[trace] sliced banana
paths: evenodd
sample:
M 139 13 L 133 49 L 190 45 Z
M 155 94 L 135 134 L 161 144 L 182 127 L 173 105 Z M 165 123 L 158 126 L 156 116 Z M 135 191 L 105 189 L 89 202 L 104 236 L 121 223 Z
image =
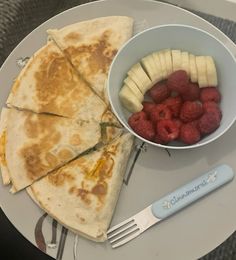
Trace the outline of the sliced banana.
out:
M 140 102 L 142 102 L 144 98 L 144 96 L 138 88 L 136 84 L 135 84 L 131 78 L 127 77 L 124 81 L 125 85 L 131 90 Z
M 184 71 L 186 71 L 186 72 L 189 76 L 189 53 L 187 52 L 181 52 L 181 66 Z
M 196 56 L 196 62 L 198 77 L 198 83 L 200 88 L 203 87 L 204 87 L 208 86 L 207 73 L 207 69 L 205 56 Z
M 163 76 L 161 64 L 159 56 L 157 52 L 153 53 L 152 55 L 156 69 L 157 72 L 160 78 L 160 81 L 163 80 L 164 77 Z
M 146 73 L 143 69 L 140 63 L 136 63 L 138 64 L 133 65 L 128 74 L 135 82 L 138 85 L 142 93 L 145 94 L 147 90 L 149 90 L 152 86 L 153 85 L 150 79 Z M 134 80 L 134 79 L 136 75 L 137 79 L 138 80 Z M 138 84 L 136 81 L 140 82 Z
M 191 82 L 195 82 L 194 83 L 198 82 L 198 77 L 196 64 L 196 60 L 195 55 L 191 54 L 189 54 L 189 69 Z
M 158 54 L 160 60 L 162 71 L 163 79 L 166 79 L 167 77 L 167 70 L 165 56 L 164 51 L 159 51 Z
M 144 69 L 145 70 L 149 77 L 152 81 L 152 82 L 155 81 L 155 69 L 154 65 L 150 59 L 152 59 L 152 56 L 149 56 L 149 55 L 141 59 L 141 63 Z
M 217 73 L 215 63 L 212 57 L 210 56 L 205 56 L 207 72 L 207 78 L 209 86 L 217 86 L 218 84 Z
M 173 71 L 173 67 L 172 62 L 171 50 L 169 49 L 165 49 L 167 50 L 164 50 L 166 65 L 167 74 L 167 78 Z
M 143 105 L 141 103 L 130 89 L 126 86 L 127 87 L 122 87 L 121 92 L 120 90 L 119 96 L 120 100 L 123 105 L 129 112 L 133 113 L 141 111 L 143 109 Z
M 182 62 L 181 51 L 179 50 L 172 50 L 171 52 L 172 56 L 173 72 L 181 69 L 182 68 L 181 66 Z

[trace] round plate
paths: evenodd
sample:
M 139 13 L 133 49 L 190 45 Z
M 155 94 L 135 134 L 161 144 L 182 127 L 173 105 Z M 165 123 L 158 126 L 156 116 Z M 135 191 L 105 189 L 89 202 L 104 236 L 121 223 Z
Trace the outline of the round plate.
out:
M 235 203 L 236 177 L 232 182 L 223 187 L 167 220 L 151 228 L 131 242 L 113 251 L 108 243 L 101 244 L 92 242 L 77 236 L 58 225 L 37 206 L 27 195 L 25 190 L 14 196 L 9 193 L 9 187 L 0 187 L 0 200 L 1 206 L 8 218 L 21 233 L 31 242 L 52 257 L 67 259 L 76 259 L 76 255 L 81 260 L 99 259 L 108 260 L 117 260 L 122 258 L 139 260 L 144 259 L 148 255 L 148 260 L 161 259 L 197 259 L 215 248 L 235 231 L 236 208 Z M 131 216 L 169 192 L 220 163 L 226 163 L 236 170 L 236 141 L 235 137 L 236 129 L 235 124 L 227 133 L 216 141 L 204 147 L 186 151 L 167 150 L 146 145 L 142 143 L 137 143 L 137 148 L 133 153 L 128 169 L 133 168 L 130 176 L 126 175 L 112 223 L 115 224 Z M 125 15 L 132 16 L 135 20 L 135 32 L 157 25 L 171 23 L 180 23 L 195 26 L 208 31 L 226 44 L 235 55 L 236 48 L 232 41 L 220 31 L 204 20 L 189 12 L 171 5 L 153 1 L 133 0 L 128 1 L 124 0 L 117 1 L 112 0 L 91 3 L 73 8 L 54 17 L 37 28 L 22 41 L 14 50 L 5 62 L 0 72 L 1 84 L 6 88 L 1 90 L 0 105 L 4 105 L 14 79 L 18 74 L 20 70 L 15 61 L 21 57 L 29 57 L 46 42 L 46 30 L 50 28 L 59 28 L 72 23 L 97 17 L 116 15 Z M 56 241 L 56 245 L 51 244 L 52 237 Z

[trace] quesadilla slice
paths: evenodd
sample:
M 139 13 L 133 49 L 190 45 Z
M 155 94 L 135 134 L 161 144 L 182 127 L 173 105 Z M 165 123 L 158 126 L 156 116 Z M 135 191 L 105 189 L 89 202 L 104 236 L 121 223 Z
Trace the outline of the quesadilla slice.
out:
M 11 108 L 8 113 L 6 136 L 5 152 L 7 167 L 9 171 L 10 178 L 15 189 L 18 191 L 30 185 L 36 180 L 47 174 L 51 171 L 63 165 L 83 153 L 97 145 L 101 140 L 101 131 L 100 124 L 95 121 L 79 121 L 76 119 L 71 119 L 45 114 L 38 114 L 27 111 L 19 111 Z
M 61 29 L 47 30 L 48 34 L 56 43 L 65 54 L 79 73 L 89 83 L 91 87 L 102 99 L 108 103 L 105 87 L 105 82 L 107 78 L 110 65 L 116 53 L 127 40 L 132 37 L 133 29 L 133 19 L 125 16 L 110 16 L 106 17 L 102 17 L 77 23 L 69 25 Z
M 118 138 L 113 142 L 101 149 L 80 157 L 32 184 L 27 190 L 37 204 L 50 215 L 60 223 L 74 232 L 81 234 L 83 236 L 92 240 L 101 242 L 106 240 L 106 232 L 110 223 L 122 184 L 123 178 L 133 142 L 133 137 L 128 133 Z
M 2 108 L 0 122 L 0 166 L 2 179 L 3 185 L 7 185 L 11 183 L 10 178 L 8 171 L 6 160 L 5 152 L 6 142 L 6 135 L 7 119 L 8 109 L 4 108 Z
M 99 122 L 101 121 L 101 117 L 106 110 L 106 104 L 95 94 L 84 80 L 79 76 L 77 72 L 68 61 L 54 42 L 49 42 L 34 54 L 23 69 L 17 78 L 13 86 L 7 101 L 7 106 L 28 110 L 39 113 L 48 113 L 62 116 L 70 118 L 76 118 L 80 120 L 95 120 Z

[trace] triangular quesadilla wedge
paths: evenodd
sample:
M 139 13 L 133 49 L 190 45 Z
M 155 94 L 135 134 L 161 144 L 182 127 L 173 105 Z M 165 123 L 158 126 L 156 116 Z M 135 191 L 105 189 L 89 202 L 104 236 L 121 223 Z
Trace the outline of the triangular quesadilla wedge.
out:
M 8 171 L 6 159 L 5 155 L 6 139 L 6 131 L 7 123 L 8 109 L 6 108 L 2 108 L 0 122 L 0 163 L 1 173 L 3 185 L 7 185 L 11 183 L 10 178 Z
M 39 113 L 48 113 L 62 116 L 70 118 L 76 118 L 80 120 L 92 120 L 101 121 L 101 117 L 106 110 L 106 104 L 102 101 L 79 75 L 54 42 L 49 42 L 34 54 L 23 69 L 15 81 L 7 101 L 8 106 L 28 110 Z
M 63 225 L 73 231 L 93 240 L 101 242 L 106 240 L 106 232 L 110 223 L 123 181 L 123 178 L 133 143 L 133 138 L 131 134 L 127 133 L 120 137 L 101 149 L 80 157 L 36 182 L 26 189 L 41 208 Z
M 94 121 L 79 121 L 75 119 L 71 119 L 45 114 L 38 114 L 27 111 L 20 111 L 13 109 L 9 109 L 7 122 L 6 141 L 5 152 L 7 165 L 9 172 L 10 178 L 14 187 L 18 191 L 26 187 L 49 172 L 61 166 L 89 149 L 91 149 L 101 141 L 101 129 L 100 124 Z
M 108 103 L 105 87 L 105 82 L 107 78 L 110 65 L 116 53 L 127 40 L 132 37 L 133 29 L 133 18 L 122 16 L 110 16 L 106 17 L 102 17 L 77 23 L 69 25 L 61 29 L 53 29 L 47 31 L 49 35 L 63 51 L 77 70 L 90 85 L 93 90 L 104 100 Z

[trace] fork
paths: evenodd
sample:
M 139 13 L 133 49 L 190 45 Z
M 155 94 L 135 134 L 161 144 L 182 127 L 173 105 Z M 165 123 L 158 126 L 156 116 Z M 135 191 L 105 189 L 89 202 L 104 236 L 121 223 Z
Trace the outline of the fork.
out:
M 225 164 L 222 164 L 206 173 L 196 179 L 172 192 L 150 205 L 135 215 L 127 219 L 119 224 L 114 226 L 107 231 L 107 237 L 111 244 L 112 248 L 118 247 L 126 243 L 135 238 L 150 227 L 159 222 L 176 213 L 214 190 L 231 181 L 234 177 L 234 173 L 231 167 Z

